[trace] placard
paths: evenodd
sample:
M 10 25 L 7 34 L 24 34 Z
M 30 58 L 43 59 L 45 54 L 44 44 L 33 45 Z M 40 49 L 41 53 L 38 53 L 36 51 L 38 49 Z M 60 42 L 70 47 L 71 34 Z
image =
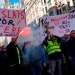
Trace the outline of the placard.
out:
M 0 9 L 0 36 L 15 36 L 19 34 L 26 25 L 26 21 L 25 10 L 14 10 L 4 9 Z

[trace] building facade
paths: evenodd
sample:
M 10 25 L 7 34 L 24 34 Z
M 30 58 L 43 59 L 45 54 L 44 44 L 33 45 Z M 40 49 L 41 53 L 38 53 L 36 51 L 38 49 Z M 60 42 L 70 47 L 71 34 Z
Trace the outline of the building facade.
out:
M 37 24 L 39 18 L 46 15 L 52 16 L 57 15 L 68 13 L 74 11 L 75 10 L 74 6 L 75 8 L 75 0 L 24 0 L 24 6 L 25 4 L 24 8 L 25 6 L 26 15 L 27 25 L 31 23 L 35 20 Z M 34 24 L 33 23 L 33 25 L 34 25 Z
M 75 0 L 46 0 L 48 4 L 48 8 L 47 6 L 48 10 L 48 12 L 50 16 L 58 15 L 72 12 L 73 11 L 75 11 Z
M 9 0 L 2 0 L 2 8 L 3 8 L 7 9 L 9 4 Z
M 2 0 L 2 8 L 9 9 L 15 9 L 19 10 L 20 9 L 24 9 L 24 0 L 19 0 L 19 2 L 15 3 L 12 5 L 9 0 Z
M 41 17 L 47 13 L 47 8 L 45 11 L 44 1 L 42 0 L 25 0 L 24 3 L 25 3 L 25 7 L 26 15 L 27 25 L 34 21 L 35 19 L 36 23 L 38 23 L 40 17 Z

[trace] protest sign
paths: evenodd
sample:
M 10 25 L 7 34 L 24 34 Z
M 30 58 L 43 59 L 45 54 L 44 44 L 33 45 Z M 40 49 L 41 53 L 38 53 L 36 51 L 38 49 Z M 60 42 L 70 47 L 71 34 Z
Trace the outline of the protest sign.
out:
M 72 31 L 70 30 L 75 30 L 75 22 L 74 24 L 75 20 L 75 13 L 68 13 L 66 14 L 53 16 L 45 16 L 40 18 L 40 29 L 41 41 L 43 41 L 46 36 L 46 25 L 48 28 L 48 30 L 51 31 L 49 32 L 53 34 L 61 37 L 62 36 L 65 34 L 68 34 Z
M 25 10 L 14 10 L 4 9 L 0 9 L 0 36 L 15 36 L 19 34 L 25 26 L 26 25 L 26 21 Z

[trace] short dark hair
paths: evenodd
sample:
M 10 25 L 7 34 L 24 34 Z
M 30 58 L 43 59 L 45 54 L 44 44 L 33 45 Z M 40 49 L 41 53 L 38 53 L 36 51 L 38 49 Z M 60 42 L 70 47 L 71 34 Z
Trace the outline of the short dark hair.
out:
M 71 33 L 74 31 L 75 31 L 75 30 L 72 30 Z

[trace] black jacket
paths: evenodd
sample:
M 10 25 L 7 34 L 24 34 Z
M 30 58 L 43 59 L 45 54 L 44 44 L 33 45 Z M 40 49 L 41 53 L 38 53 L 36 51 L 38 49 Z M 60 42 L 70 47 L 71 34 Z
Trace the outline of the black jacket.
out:
M 60 44 L 60 47 L 63 54 L 66 55 L 68 54 L 68 40 L 65 40 L 63 39 Z
M 69 53 L 75 56 L 75 38 L 71 37 L 70 38 L 68 42 L 68 47 Z
M 19 47 L 18 46 L 11 43 L 9 43 L 9 45 L 7 47 L 7 62 L 9 66 L 12 65 L 16 64 L 17 65 L 18 65 L 19 59 L 18 60 L 18 55 L 16 47 L 18 47 L 20 54 L 21 65 L 23 63 L 21 51 Z
M 58 40 L 57 41 L 59 44 L 61 42 L 61 38 L 55 35 L 54 34 L 54 38 Z M 46 36 L 43 42 L 43 44 L 46 46 L 49 44 L 47 43 L 48 37 Z
M 51 54 L 48 56 L 49 60 L 53 60 L 62 59 L 62 53 L 60 52 L 56 52 L 52 54 Z M 48 46 L 48 44 L 47 40 L 51 40 L 47 38 L 49 37 L 46 36 L 43 42 L 44 45 L 47 46 Z M 60 43 L 61 39 L 60 37 L 56 36 L 53 37 L 56 39 L 57 39 L 58 45 Z

